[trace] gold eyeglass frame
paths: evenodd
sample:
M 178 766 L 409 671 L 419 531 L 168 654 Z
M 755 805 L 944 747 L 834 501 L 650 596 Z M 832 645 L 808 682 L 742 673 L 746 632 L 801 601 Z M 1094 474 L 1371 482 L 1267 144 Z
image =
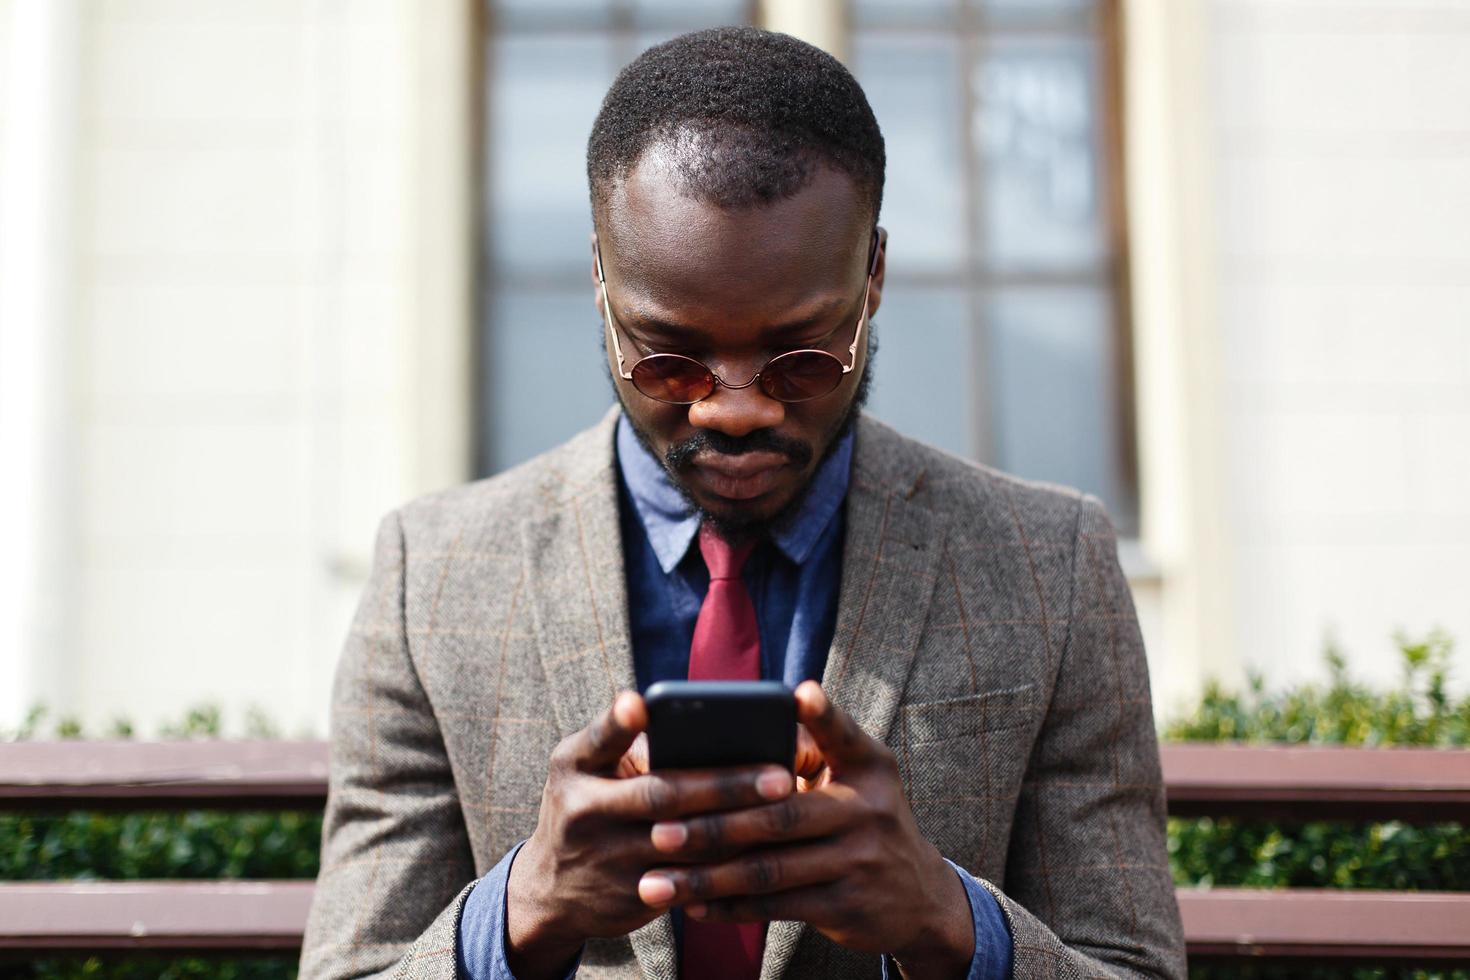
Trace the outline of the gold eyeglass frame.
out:
M 735 391 L 751 387 L 769 370 L 771 364 L 782 358 L 798 354 L 819 354 L 838 362 L 841 372 L 832 388 L 820 394 L 798 399 L 782 399 L 766 390 L 768 396 L 786 403 L 797 403 L 823 397 L 840 387 L 843 378 L 855 369 L 857 351 L 869 318 L 868 311 L 872 283 L 887 234 L 881 227 L 874 226 L 864 294 L 852 344 L 848 347 L 849 363 L 844 364 L 829 351 L 807 348 L 781 352 L 768 359 L 748 381 L 742 384 L 731 384 L 701 360 L 685 355 L 666 352 L 656 352 L 645 355 L 628 367 L 622 350 L 607 288 L 597 235 L 592 236 L 596 272 L 603 299 L 604 324 L 612 341 L 620 376 L 646 397 L 668 404 L 694 404 L 710 396 L 721 386 Z M 640 364 L 652 358 L 676 358 L 699 366 L 714 382 L 709 392 L 691 401 L 677 401 L 661 398 L 644 391 L 634 379 L 634 372 Z

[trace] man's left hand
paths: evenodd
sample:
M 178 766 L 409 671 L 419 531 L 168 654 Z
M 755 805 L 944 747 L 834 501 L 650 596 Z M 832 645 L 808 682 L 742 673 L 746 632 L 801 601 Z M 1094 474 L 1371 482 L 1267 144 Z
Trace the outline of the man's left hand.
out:
M 894 955 L 906 977 L 964 977 L 974 952 L 974 927 L 964 886 L 933 845 L 922 836 L 905 797 L 895 757 L 886 746 L 867 735 L 850 716 L 831 703 L 815 680 L 796 689 L 798 719 L 810 734 L 826 768 L 804 783 L 809 789 L 773 804 L 655 824 L 651 832 L 655 848 L 677 863 L 644 874 L 639 893 L 664 898 L 672 885 L 674 901 L 693 917 L 708 921 L 802 920 L 842 946 L 861 951 Z

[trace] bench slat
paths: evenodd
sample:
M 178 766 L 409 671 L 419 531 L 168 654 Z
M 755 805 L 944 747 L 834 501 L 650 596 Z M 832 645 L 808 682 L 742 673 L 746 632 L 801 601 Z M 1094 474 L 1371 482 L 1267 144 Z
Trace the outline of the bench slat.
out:
M 329 749 L 325 741 L 62 741 L 0 744 L 0 805 L 7 809 L 48 809 L 87 808 L 108 809 L 179 808 L 204 805 L 240 809 L 263 808 L 320 808 L 326 800 Z
M 1191 956 L 1242 956 L 1443 960 L 1470 960 L 1470 894 L 1302 889 L 1279 890 L 1220 888 L 1209 889 L 1179 888 L 1177 894 Z
M 0 948 L 61 951 L 107 949 L 299 950 L 314 885 L 311 881 L 246 881 L 212 882 L 151 881 L 147 882 L 0 882 Z
M 1302 819 L 1400 819 L 1418 822 L 1470 820 L 1470 750 L 1409 748 L 1191 744 L 1171 744 L 1160 747 L 1171 816 L 1232 815 Z
M 1238 815 L 1300 819 L 1404 819 L 1418 821 L 1470 820 L 1470 750 L 1168 744 L 1160 749 L 1171 815 Z M 326 796 L 328 747 L 315 741 L 75 742 L 16 743 L 0 744 L 0 809 L 229 807 L 233 809 L 322 806 Z
M 37 950 L 114 949 L 156 950 L 183 949 L 292 951 L 299 948 L 314 884 L 303 881 L 197 882 L 0 883 L 0 948 Z M 1308 890 L 1210 889 L 1180 888 L 1177 893 L 1190 956 L 1218 958 L 1299 957 L 1339 960 L 1387 958 L 1404 961 L 1470 961 L 1470 894 Z

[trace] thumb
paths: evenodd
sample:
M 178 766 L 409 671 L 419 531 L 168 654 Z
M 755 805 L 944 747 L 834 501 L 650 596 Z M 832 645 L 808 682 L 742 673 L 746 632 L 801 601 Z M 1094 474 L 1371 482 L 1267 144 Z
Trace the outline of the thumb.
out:
M 641 696 L 631 691 L 625 691 L 618 694 L 613 703 L 599 718 L 576 734 L 573 749 L 573 760 L 576 768 L 585 772 L 607 772 L 615 769 L 638 735 L 647 726 L 647 711 Z
M 871 754 L 874 742 L 848 714 L 833 703 L 816 681 L 809 680 L 802 683 L 795 691 L 798 721 L 809 731 L 820 753 L 834 773 L 865 761 Z

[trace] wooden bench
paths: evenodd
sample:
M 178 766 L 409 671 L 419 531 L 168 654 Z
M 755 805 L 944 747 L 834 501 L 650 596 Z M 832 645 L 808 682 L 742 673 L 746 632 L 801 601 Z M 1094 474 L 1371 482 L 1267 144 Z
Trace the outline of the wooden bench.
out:
M 57 742 L 0 744 L 0 810 L 243 808 L 308 809 L 321 807 L 325 798 L 328 748 L 321 742 Z M 1202 745 L 1166 745 L 1162 755 L 1171 815 L 1220 815 L 1293 820 L 1470 821 L 1470 750 L 1380 749 Z M 195 882 L 0 882 L 0 950 L 178 950 L 291 951 L 299 948 L 313 884 L 295 881 Z M 1181 887 L 1177 892 L 1191 959 L 1306 958 L 1323 961 L 1393 961 L 1406 964 L 1470 963 L 1470 893 Z

